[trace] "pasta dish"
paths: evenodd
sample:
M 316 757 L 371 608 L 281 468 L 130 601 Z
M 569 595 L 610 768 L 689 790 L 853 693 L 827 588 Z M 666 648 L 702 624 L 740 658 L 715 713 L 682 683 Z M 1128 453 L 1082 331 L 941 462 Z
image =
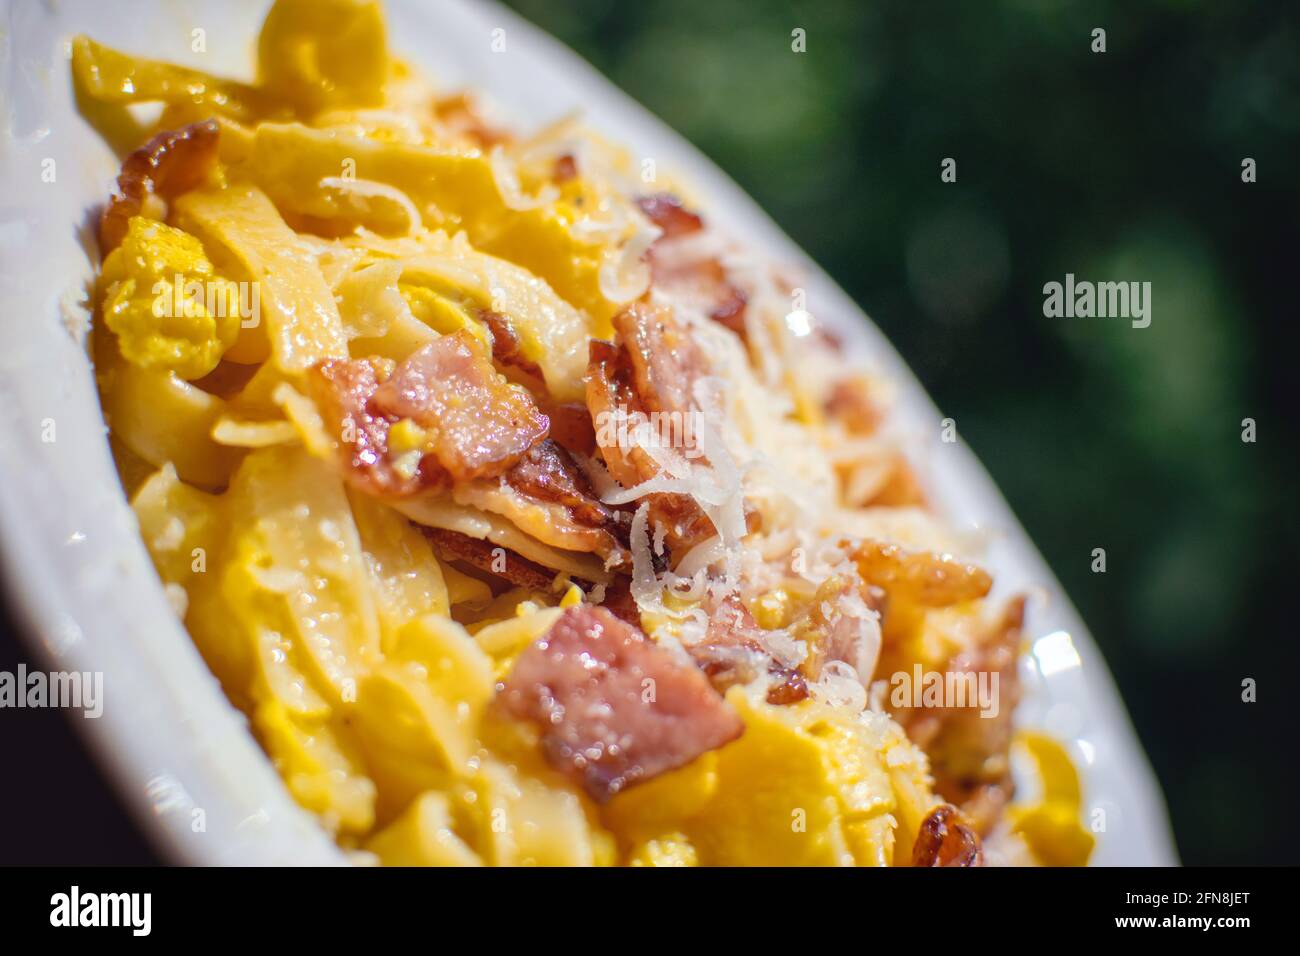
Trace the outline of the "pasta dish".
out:
M 569 116 L 526 135 L 506 129 L 468 92 L 437 89 L 389 52 L 381 8 L 364 0 L 278 0 L 258 37 L 256 82 L 232 81 L 74 40 L 72 68 L 82 110 L 125 154 L 100 220 L 92 353 L 113 454 L 162 584 L 198 649 L 294 796 L 356 861 L 403 865 L 958 865 L 1086 862 L 1094 840 L 1082 822 L 1078 775 L 1057 743 L 1014 727 L 1024 597 L 995 597 L 976 542 L 946 526 L 892 424 L 889 383 L 865 371 L 806 300 L 797 273 L 759 259 L 711 225 L 708 201 Z M 1013 755 L 1037 778 L 1031 793 L 1014 793 Z

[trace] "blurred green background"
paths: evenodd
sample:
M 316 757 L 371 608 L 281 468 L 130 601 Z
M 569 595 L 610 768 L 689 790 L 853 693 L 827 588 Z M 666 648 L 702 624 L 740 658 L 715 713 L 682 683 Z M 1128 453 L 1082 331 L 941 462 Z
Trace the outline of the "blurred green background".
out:
M 991 472 L 1080 609 L 1104 651 L 1166 795 L 1184 863 L 1294 863 L 1296 758 L 1293 709 L 1297 632 L 1291 601 L 1296 568 L 1294 338 L 1300 138 L 1300 3 L 1036 0 L 775 3 L 749 0 L 510 0 L 518 11 L 571 46 L 718 162 L 856 299 L 888 335 Z M 1042 286 L 1071 272 L 1081 279 L 1151 281 L 1152 326 L 1137 331 L 1126 320 L 1044 318 Z M 940 182 L 942 158 L 957 159 L 957 183 Z M 1258 703 L 1241 702 L 1241 681 L 1258 680 Z M 1091 551 L 1107 550 L 1107 574 L 1091 573 Z M 1256 159 L 1258 182 L 1241 182 L 1244 157 Z M 1240 440 L 1245 417 L 1257 420 L 1257 443 Z M 1106 53 L 1090 50 L 1095 27 L 1106 29 Z M 806 32 L 806 53 L 791 52 L 793 29 Z

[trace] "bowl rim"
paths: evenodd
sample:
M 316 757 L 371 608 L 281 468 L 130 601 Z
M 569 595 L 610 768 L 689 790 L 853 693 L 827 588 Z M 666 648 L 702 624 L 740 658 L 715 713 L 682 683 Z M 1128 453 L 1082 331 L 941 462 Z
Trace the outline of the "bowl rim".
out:
M 205 864 L 345 863 L 349 858 L 292 799 L 167 604 L 117 479 L 85 347 L 66 329 L 86 313 L 74 300 L 92 272 L 95 256 L 86 209 L 105 195 L 117 162 L 72 104 L 66 52 L 70 26 L 155 57 L 195 64 L 173 34 L 164 41 L 157 23 L 129 35 L 92 1 L 21 9 L 5 0 L 8 28 L 0 42 L 12 64 L 0 72 L 0 98 L 6 122 L 0 136 L 0 183 L 30 182 L 34 162 L 47 154 L 71 171 L 71 187 L 46 197 L 37 189 L 6 197 L 0 208 L 0 251 L 43 250 L 36 262 L 8 255 L 0 263 L 0 323 L 11 346 L 0 362 L 0 577 L 28 646 L 44 667 L 105 671 L 105 714 L 95 721 L 69 716 L 144 831 L 170 860 Z M 1098 842 L 1094 864 L 1176 864 L 1163 798 L 1098 648 L 1051 572 L 968 445 L 939 441 L 940 413 L 906 364 L 865 314 L 712 162 L 557 40 L 498 3 L 446 0 L 435 8 L 407 0 L 385 3 L 393 46 L 438 82 L 450 77 L 477 87 L 527 125 L 540 125 L 565 112 L 556 102 L 582 106 L 591 126 L 681 175 L 707 201 L 706 210 L 725 233 L 741 237 L 759 254 L 797 268 L 810 306 L 898 389 L 899 414 L 907 425 L 932 436 L 918 445 L 939 510 L 962 526 L 993 531 L 989 563 L 1000 585 L 1047 594 L 1046 606 L 1033 610 L 1032 633 L 1071 644 L 1077 663 L 1051 673 L 1030 653 L 1030 689 L 1017 723 L 1068 727 L 1086 789 L 1116 816 Z M 220 12 L 251 43 L 266 2 L 241 0 Z M 247 73 L 247 50 L 226 52 L 199 64 L 213 72 Z M 203 4 L 181 0 L 163 18 L 169 27 L 194 21 Z M 33 424 L 50 418 L 75 440 L 42 443 Z M 488 36 L 504 29 L 514 56 L 488 60 Z M 206 829 L 194 831 L 194 810 L 203 810 Z

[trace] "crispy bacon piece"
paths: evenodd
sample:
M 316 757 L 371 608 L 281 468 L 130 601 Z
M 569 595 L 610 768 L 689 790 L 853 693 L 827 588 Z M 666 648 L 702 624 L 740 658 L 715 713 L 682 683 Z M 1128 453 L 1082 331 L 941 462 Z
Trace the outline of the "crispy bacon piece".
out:
M 421 527 L 438 557 L 447 562 L 458 561 L 517 586 L 544 592 L 551 590 L 557 573 L 487 540 L 474 538 L 450 530 Z
M 550 437 L 565 450 L 587 456 L 594 455 L 596 448 L 596 433 L 589 410 L 585 404 L 577 403 L 559 403 L 544 401 L 540 405 L 550 421 Z
M 677 297 L 702 304 L 707 315 L 745 340 L 747 333 L 745 315 L 748 299 L 744 290 L 730 280 L 725 268 L 719 259 L 712 257 L 681 260 L 676 255 L 670 260 L 663 249 L 656 250 L 659 240 L 650 248 L 649 257 L 653 286 Z
M 544 756 L 553 767 L 580 783 L 596 802 L 604 803 L 626 788 L 676 768 L 739 737 L 745 728 L 739 717 L 712 688 L 697 668 L 680 661 L 604 608 L 582 605 L 567 609 L 546 635 L 521 653 L 497 697 L 508 714 L 539 726 Z
M 743 339 L 746 337 L 745 313 L 749 299 L 742 289 L 727 280 L 720 291 L 720 298 L 715 298 L 715 305 L 709 314 L 710 318 L 728 328 Z
M 907 460 L 900 453 L 894 461 L 887 480 L 864 504 L 864 506 L 895 507 L 923 507 L 926 503 L 926 497 L 916 476 Z
M 603 530 L 626 544 L 627 524 L 625 514 L 613 510 L 598 499 L 588 480 L 565 451 L 554 442 L 547 439 L 534 446 L 505 476 L 505 482 L 516 491 L 533 500 L 561 506 L 575 524 Z
M 697 379 L 707 371 L 707 361 L 696 343 L 677 322 L 669 308 L 636 301 L 614 317 L 613 324 L 620 336 L 632 370 L 634 390 L 648 411 L 687 413 L 694 404 L 694 385 Z
M 912 867 L 981 867 L 985 865 L 980 836 L 963 822 L 961 815 L 951 804 L 939 804 L 923 820 L 913 850 Z
M 978 832 L 987 833 L 1013 793 L 1009 752 L 1013 734 L 1012 715 L 1020 696 L 1018 672 L 1019 645 L 1024 613 L 1025 597 L 1011 599 L 1003 612 L 975 646 L 956 655 L 947 666 L 946 671 L 974 675 L 977 681 L 980 674 L 997 675 L 997 715 L 982 716 L 979 706 L 960 708 L 898 708 L 891 711 L 910 738 L 929 754 L 937 792 L 960 808 Z M 984 678 L 991 688 L 991 677 Z
M 384 375 L 388 368 L 378 360 L 326 360 L 313 368 L 308 385 L 326 422 L 337 433 L 344 450 L 347 476 L 362 489 L 379 495 L 402 496 L 463 481 L 501 476 L 548 433 L 549 423 L 525 389 L 509 384 L 496 372 L 479 341 L 462 330 L 429 343 Z M 397 470 L 389 446 L 391 426 L 406 417 L 429 434 L 432 448 L 422 456 L 413 474 Z
M 884 417 L 884 413 L 878 402 L 872 397 L 867 381 L 860 377 L 848 377 L 837 382 L 831 389 L 825 403 L 825 413 L 832 419 L 841 423 L 851 435 L 871 435 L 877 431 Z
M 622 348 L 597 340 L 591 341 L 586 400 L 592 420 L 598 424 L 617 414 L 678 414 L 684 423 L 692 412 L 694 381 L 707 370 L 707 364 L 697 345 L 675 321 L 671 309 L 638 301 L 617 315 L 613 322 L 622 340 Z M 658 493 L 649 496 L 651 525 L 665 528 L 665 541 L 672 552 L 680 554 L 717 533 L 712 522 L 688 495 Z M 612 429 L 597 428 L 602 457 L 612 477 L 625 487 L 632 487 L 654 477 L 660 471 L 657 464 L 643 449 L 621 445 Z
M 629 362 L 624 351 L 612 343 L 592 338 L 589 343 L 589 360 L 586 390 L 588 410 L 593 423 L 602 424 L 606 418 L 625 410 L 628 414 L 645 411 L 642 402 L 633 389 Z M 607 441 L 600 446 L 601 456 L 611 476 L 620 484 L 626 487 L 634 486 L 654 476 L 658 472 L 655 463 L 639 449 L 626 447 Z
M 709 316 L 744 338 L 747 296 L 743 289 L 731 282 L 723 263 L 716 257 L 684 257 L 668 248 L 677 239 L 700 232 L 703 228 L 703 221 L 699 215 L 685 208 L 677 197 L 666 192 L 639 198 L 638 205 L 642 211 L 663 233 L 652 246 L 649 253 L 653 285 L 710 304 Z
M 584 403 L 559 403 L 546 398 L 546 385 L 543 372 L 539 365 L 524 354 L 521 340 L 507 317 L 493 310 L 479 309 L 478 318 L 489 328 L 493 342 L 493 360 L 533 392 L 542 410 L 550 421 L 552 438 L 565 449 L 590 456 L 595 450 L 595 432 L 588 409 Z
M 552 174 L 552 179 L 557 185 L 561 185 L 572 180 L 578 176 L 578 171 L 575 157 L 570 154 L 565 154 L 556 158 L 553 165 Z
M 961 563 L 949 556 L 926 552 L 909 552 L 897 545 L 866 539 L 852 546 L 851 552 L 863 581 L 883 589 L 893 597 L 899 597 L 924 607 L 944 607 L 985 596 L 993 584 L 987 572 L 973 565 Z
M 795 703 L 808 697 L 808 688 L 804 675 L 797 670 L 785 667 L 764 652 L 758 638 L 759 629 L 748 609 L 735 596 L 726 599 L 710 619 L 704 641 L 687 649 L 701 670 L 721 694 L 733 685 L 750 683 L 757 677 L 765 663 L 767 672 L 773 679 L 767 694 L 767 702 L 779 705 Z
M 307 375 L 307 387 L 328 429 L 338 437 L 344 466 L 344 478 L 364 492 L 383 497 L 407 497 L 423 490 L 447 487 L 450 478 L 431 455 L 424 455 L 414 473 L 399 472 L 394 466 L 388 447 L 389 432 L 394 419 L 375 408 L 372 399 L 382 377 L 392 371 L 380 360 L 326 360 L 313 367 Z
M 799 671 L 782 667 L 774 663 L 769 667 L 769 671 L 778 681 L 768 688 L 766 700 L 773 705 L 788 705 L 797 703 L 807 698 L 809 693 L 806 680 Z
M 677 494 L 654 494 L 649 497 L 648 521 L 652 529 L 664 528 L 664 544 L 671 554 L 682 555 L 716 535 L 717 530 L 712 521 L 689 496 Z
M 435 434 L 434 456 L 456 481 L 500 475 L 548 433 L 549 423 L 525 389 L 507 384 L 492 366 L 477 339 L 463 330 L 437 339 L 406 358 L 376 391 L 372 402 L 383 412 L 397 419 L 409 418 Z
M 730 281 L 725 267 L 717 257 L 686 257 L 680 252 L 670 252 L 659 245 L 662 239 L 653 244 L 649 253 L 653 286 L 672 295 L 705 305 L 706 314 L 744 339 L 746 335 L 745 314 L 748 298 L 744 290 Z
M 559 549 L 597 554 L 604 560 L 607 568 L 631 567 L 627 549 L 630 515 L 607 507 L 596 497 L 586 476 L 559 445 L 548 439 L 534 446 L 508 471 L 498 479 L 461 484 L 455 488 L 456 501 L 503 516 L 532 538 Z
M 216 165 L 219 128 L 215 121 L 209 120 L 178 129 L 160 132 L 125 159 L 117 180 L 118 191 L 110 200 L 101 217 L 99 232 L 101 250 L 104 255 L 119 245 L 126 233 L 130 218 L 141 213 L 145 201 L 151 194 L 170 200 L 202 183 Z
M 812 327 L 812 333 L 816 340 L 825 348 L 840 352 L 846 347 L 846 343 L 842 335 L 820 323 L 815 323 Z M 780 283 L 787 295 L 793 291 L 793 284 L 784 281 Z
M 589 367 L 587 388 L 588 404 L 593 421 L 601 423 L 604 415 L 640 412 L 644 414 L 644 407 L 630 384 L 630 372 L 625 353 L 608 343 L 593 340 L 590 344 L 591 363 Z M 650 526 L 666 528 L 665 541 L 670 551 L 683 553 L 695 544 L 705 540 L 715 533 L 712 522 L 689 496 L 672 493 L 657 493 L 648 496 Z M 659 467 L 642 449 L 621 445 L 616 439 L 599 443 L 602 458 L 611 476 L 624 487 L 633 487 L 657 475 Z M 602 429 L 595 434 L 598 440 L 608 430 Z
M 479 318 L 488 328 L 493 339 L 492 352 L 494 360 L 505 366 L 515 369 L 540 383 L 544 381 L 541 368 L 524 354 L 521 342 L 513 326 L 507 317 L 493 310 L 480 308 L 477 312 Z
M 868 683 L 877 664 L 879 644 L 875 630 L 868 628 L 858 613 L 847 613 L 843 599 L 864 589 L 850 577 L 845 575 L 832 575 L 820 584 L 812 597 L 785 627 L 793 638 L 806 642 L 807 656 L 798 669 L 811 680 L 819 678 L 825 665 L 837 661 L 850 665 L 864 685 Z M 875 595 L 858 593 L 869 610 L 879 612 L 879 603 Z
M 687 209 L 678 197 L 670 193 L 659 193 L 641 197 L 636 201 L 639 207 L 649 220 L 663 231 L 663 238 L 671 239 L 698 232 L 703 229 L 703 220 L 699 215 Z

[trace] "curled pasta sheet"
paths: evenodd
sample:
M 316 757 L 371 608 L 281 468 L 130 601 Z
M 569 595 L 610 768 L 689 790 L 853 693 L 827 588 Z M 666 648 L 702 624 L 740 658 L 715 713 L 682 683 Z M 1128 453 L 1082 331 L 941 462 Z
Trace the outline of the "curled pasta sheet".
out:
M 211 432 L 227 412 L 227 402 L 176 377 L 174 373 L 146 369 L 113 359 L 98 369 L 105 415 L 116 436 L 135 454 L 156 467 L 170 464 L 187 481 L 201 488 L 214 489 L 225 486 L 242 456 L 240 450 L 214 440 Z
M 620 303 L 608 300 L 601 291 L 600 270 L 608 244 L 579 238 L 572 229 L 571 213 L 559 203 L 514 211 L 501 194 L 489 159 L 476 151 L 379 141 L 353 136 L 336 129 L 315 129 L 299 124 L 264 124 L 257 128 L 246 171 L 279 206 L 299 215 L 382 229 L 386 223 L 359 219 L 363 207 L 346 199 L 338 190 L 320 186 L 320 182 L 352 169 L 358 178 L 391 186 L 408 196 L 420 211 L 425 226 L 451 233 L 464 231 L 473 245 L 482 251 L 519 264 L 597 322 L 596 331 L 603 334 Z
M 435 90 L 389 53 L 381 7 L 370 0 L 276 0 L 257 43 L 257 78 L 240 82 L 117 52 L 84 37 L 72 42 L 72 74 L 88 116 L 127 157 L 107 222 L 92 341 L 97 379 L 114 451 L 156 571 L 195 644 L 296 798 L 349 851 L 391 865 L 910 865 L 941 822 L 974 843 L 995 826 L 1047 862 L 1083 863 L 1093 844 L 1078 822 L 1082 793 L 1067 758 L 1045 738 L 1015 736 L 1010 721 L 1023 602 L 989 599 L 990 577 L 971 562 L 982 545 L 935 516 L 889 413 L 887 385 L 849 360 L 787 276 L 736 247 L 663 175 L 648 185 L 630 155 L 568 117 L 524 138 L 487 119 L 470 94 Z M 890 701 L 888 680 L 915 667 L 950 676 L 997 671 L 1010 705 L 999 721 Z M 1039 766 L 1042 801 L 1009 806 L 1011 740 Z M 162 103 L 159 123 L 142 125 L 125 107 Z M 587 766 L 619 766 L 594 789 Z
M 249 325 L 243 330 L 249 333 L 239 354 L 230 357 L 254 362 L 264 360 L 262 342 L 279 368 L 296 373 L 324 359 L 347 356 L 345 337 L 336 304 L 316 262 L 265 195 L 252 186 L 232 186 L 224 189 L 196 191 L 181 197 L 176 204 L 179 221 L 242 268 L 247 281 L 255 284 L 266 324 Z

